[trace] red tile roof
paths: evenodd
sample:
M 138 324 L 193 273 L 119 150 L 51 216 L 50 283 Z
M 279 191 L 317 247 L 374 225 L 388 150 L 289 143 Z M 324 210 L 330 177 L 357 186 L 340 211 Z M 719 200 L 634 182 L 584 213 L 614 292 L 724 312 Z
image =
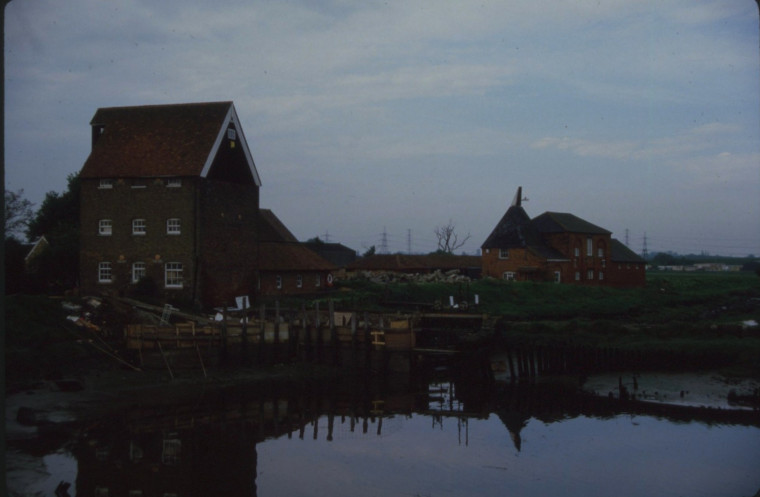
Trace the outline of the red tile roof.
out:
M 203 103 L 99 108 L 90 123 L 95 127 L 103 126 L 103 133 L 98 138 L 80 173 L 82 178 L 133 177 L 200 176 L 219 135 L 226 127 L 226 119 L 232 109 L 232 102 Z
M 298 242 L 262 242 L 259 246 L 259 266 L 262 271 L 331 271 L 336 269 L 336 266 L 321 257 Z
M 268 271 L 335 271 L 336 266 L 323 258 L 299 242 L 295 237 L 270 209 L 260 209 L 260 236 L 262 241 L 259 245 L 259 266 L 261 270 Z

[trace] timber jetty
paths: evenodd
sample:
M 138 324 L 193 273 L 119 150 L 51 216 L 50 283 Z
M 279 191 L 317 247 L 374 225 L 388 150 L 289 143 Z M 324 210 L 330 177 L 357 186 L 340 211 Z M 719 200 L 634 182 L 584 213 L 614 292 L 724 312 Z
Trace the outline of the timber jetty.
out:
M 282 309 L 276 304 L 271 308 L 261 305 L 257 310 L 248 307 L 219 309 L 214 317 L 190 315 L 167 306 L 161 308 L 130 300 L 130 305 L 161 314 L 161 322 L 157 324 L 127 324 L 124 331 L 126 347 L 140 367 L 167 367 L 170 372 L 179 368 L 201 368 L 205 371 L 209 366 L 302 361 L 322 362 L 343 365 L 368 366 L 382 371 L 405 372 L 419 359 L 427 357 L 449 356 L 471 348 L 492 333 L 491 321 L 486 315 L 454 313 L 376 313 L 360 311 L 336 311 L 331 300 L 321 308 L 319 304 L 309 309 Z

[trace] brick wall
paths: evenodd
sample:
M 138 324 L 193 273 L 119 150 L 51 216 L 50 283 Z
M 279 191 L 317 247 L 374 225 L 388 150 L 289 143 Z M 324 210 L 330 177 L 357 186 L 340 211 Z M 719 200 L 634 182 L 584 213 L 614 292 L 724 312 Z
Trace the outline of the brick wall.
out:
M 83 293 L 97 293 L 128 294 L 133 288 L 132 273 L 135 262 L 144 264 L 146 275 L 155 281 L 160 296 L 169 301 L 186 301 L 192 299 L 194 286 L 195 239 L 196 235 L 194 219 L 195 201 L 195 180 L 182 177 L 180 187 L 169 187 L 165 179 L 127 179 L 113 179 L 112 188 L 102 188 L 99 180 L 82 180 L 80 275 L 80 284 Z M 181 263 L 184 277 L 180 288 L 167 288 L 165 284 L 165 269 L 167 263 Z M 112 277 L 110 282 L 99 282 L 99 266 L 100 262 L 111 262 Z M 167 234 L 167 222 L 168 218 L 177 219 L 179 227 L 177 234 Z M 102 234 L 100 224 L 102 220 L 110 220 L 111 234 Z M 145 232 L 134 232 L 134 220 L 141 220 Z
M 259 193 L 258 187 L 251 183 L 243 185 L 224 181 L 203 180 L 199 191 L 200 199 L 200 256 L 199 261 L 202 286 L 202 301 L 208 306 L 218 306 L 233 302 L 235 296 L 246 295 L 252 296 L 256 293 L 258 277 L 258 263 L 257 252 Z
M 332 288 L 327 284 L 327 275 L 331 272 L 327 271 L 281 271 L 277 272 L 261 272 L 260 294 L 269 296 L 301 294 L 314 294 L 328 291 Z M 281 285 L 278 289 L 278 275 Z M 301 285 L 297 285 L 300 277 Z M 319 285 L 317 285 L 317 279 L 319 279 Z

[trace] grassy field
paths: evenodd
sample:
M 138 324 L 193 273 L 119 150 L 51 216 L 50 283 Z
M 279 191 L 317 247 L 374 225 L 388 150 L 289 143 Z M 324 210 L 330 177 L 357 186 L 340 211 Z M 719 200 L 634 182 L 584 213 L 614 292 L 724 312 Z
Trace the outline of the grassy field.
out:
M 399 284 L 377 285 L 362 281 L 343 284 L 336 305 L 350 307 L 367 305 L 377 309 L 418 308 L 422 310 L 437 308 L 445 309 L 452 295 L 457 302 L 466 301 L 472 303 L 477 293 L 480 305 L 469 310 L 497 317 L 497 337 L 502 343 L 539 345 L 562 344 L 614 348 L 652 354 L 678 352 L 680 361 L 689 367 L 720 367 L 729 372 L 760 377 L 760 329 L 743 328 L 742 322 L 752 320 L 760 322 L 760 279 L 755 273 L 674 273 L 649 273 L 645 288 L 623 289 L 542 283 L 520 283 L 491 280 L 474 281 L 468 284 Z

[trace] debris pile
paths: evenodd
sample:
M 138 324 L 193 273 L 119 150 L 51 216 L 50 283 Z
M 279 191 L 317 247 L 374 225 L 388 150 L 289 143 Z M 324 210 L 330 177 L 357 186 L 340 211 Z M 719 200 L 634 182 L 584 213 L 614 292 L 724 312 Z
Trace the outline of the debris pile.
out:
M 472 281 L 470 277 L 460 274 L 459 269 L 453 269 L 445 272 L 438 270 L 428 273 L 405 273 L 389 271 L 363 271 L 357 272 L 354 278 L 368 280 L 374 283 L 384 284 L 387 283 L 459 283 Z

